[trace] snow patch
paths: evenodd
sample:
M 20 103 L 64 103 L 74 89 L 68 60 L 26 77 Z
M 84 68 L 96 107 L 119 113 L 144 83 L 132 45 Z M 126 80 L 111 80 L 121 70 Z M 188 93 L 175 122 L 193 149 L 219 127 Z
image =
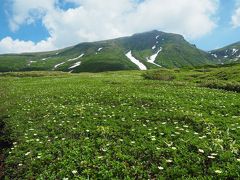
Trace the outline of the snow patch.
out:
M 232 51 L 232 55 L 233 55 L 238 52 L 238 49 L 233 48 Z
M 102 47 L 97 50 L 99 53 L 103 48 Z
M 155 45 L 152 47 L 153 51 L 156 47 L 156 45 Z
M 54 69 L 56 69 L 58 67 L 66 63 L 66 62 L 71 62 L 71 61 L 74 61 L 84 56 L 84 53 L 78 56 L 78 57 L 69 59 L 66 61 L 65 62 L 62 62 L 54 66 Z M 75 65 L 78 63 L 79 63 L 78 61 L 77 63 L 74 64 L 74 65 L 69 68 L 70 69 L 70 68 L 73 68 L 76 67 Z M 77 65 L 78 66 L 81 64 Z M 81 63 L 81 62 L 80 62 Z
M 36 63 L 38 61 L 29 61 L 28 65 L 29 67 L 32 63 Z
M 157 35 L 156 38 L 157 39 L 161 36 L 159 35 Z
M 69 62 L 70 61 L 74 61 L 84 56 L 84 54 L 79 55 L 78 57 L 66 60 Z
M 48 58 L 43 58 L 40 60 L 45 61 L 51 57 L 46 57 Z
M 140 70 L 147 70 L 147 67 L 138 60 L 132 56 L 132 52 L 130 51 L 124 55 L 132 62 L 138 66 Z
M 80 60 L 79 62 L 77 62 L 72 66 L 67 69 L 72 69 L 76 67 L 80 66 L 81 62 Z
M 229 56 L 227 55 L 225 56 L 223 57 L 226 58 Z
M 147 62 L 151 63 L 159 67 L 163 67 L 161 65 L 157 64 L 154 62 L 156 59 L 158 55 L 162 50 L 162 47 L 160 47 L 160 48 L 156 53 L 149 57 L 147 57 Z
M 55 69 L 60 66 L 66 63 L 64 62 L 57 64 L 54 66 L 54 70 Z
M 210 54 L 216 58 L 219 57 L 215 54 Z

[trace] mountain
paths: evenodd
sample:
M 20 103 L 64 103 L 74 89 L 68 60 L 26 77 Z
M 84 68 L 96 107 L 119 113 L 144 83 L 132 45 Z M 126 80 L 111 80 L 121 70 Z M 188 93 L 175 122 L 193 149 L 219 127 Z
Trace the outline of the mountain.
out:
M 87 42 L 78 44 L 78 45 L 55 51 L 48 52 L 15 54 L 0 55 L 0 72 L 13 71 L 48 70 L 71 72 L 94 72 L 120 70 L 130 70 L 139 69 L 143 70 L 163 67 L 168 68 L 183 67 L 190 66 L 190 67 L 216 63 L 216 59 L 212 55 L 197 48 L 185 40 L 183 36 L 177 34 L 161 32 L 161 31 L 154 30 L 149 32 L 135 34 L 131 36 L 109 40 L 94 42 Z
M 210 53 L 212 56 L 220 61 L 220 63 L 224 64 L 227 63 L 240 62 L 240 41 L 235 43 L 224 47 L 216 50 L 210 51 Z

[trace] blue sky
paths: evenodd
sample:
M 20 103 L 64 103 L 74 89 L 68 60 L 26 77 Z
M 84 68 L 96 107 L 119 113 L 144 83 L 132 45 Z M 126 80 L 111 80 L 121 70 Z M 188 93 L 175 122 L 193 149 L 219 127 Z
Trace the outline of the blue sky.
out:
M 182 34 L 186 37 L 187 40 L 204 50 L 216 49 L 235 42 L 240 41 L 240 0 L 201 0 L 188 0 L 184 1 L 178 0 L 147 0 L 137 0 L 133 2 L 132 0 L 104 0 L 104 5 L 98 0 L 23 0 L 2 0 L 0 7 L 0 53 L 35 51 L 43 51 L 61 48 L 85 41 L 92 41 L 113 38 L 132 34 L 138 32 L 150 30 L 154 29 Z M 232 21 L 235 15 L 235 22 Z M 174 7 L 173 2 L 177 4 Z
M 217 22 L 218 22 L 217 26 L 213 31 L 206 35 L 202 37 L 191 41 L 194 43 L 199 47 L 205 50 L 209 50 L 222 47 L 238 41 L 240 41 L 240 28 L 233 28 L 231 24 L 231 16 L 233 15 L 236 5 L 236 1 L 232 0 L 221 0 L 219 8 L 217 12 L 216 18 L 218 18 Z

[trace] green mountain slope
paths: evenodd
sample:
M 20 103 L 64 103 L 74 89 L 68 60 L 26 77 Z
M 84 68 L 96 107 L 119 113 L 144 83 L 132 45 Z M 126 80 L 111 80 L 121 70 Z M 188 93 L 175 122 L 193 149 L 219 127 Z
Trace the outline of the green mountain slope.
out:
M 64 49 L 56 51 L 39 53 L 16 54 L 6 55 L 0 55 L 0 72 L 15 71 L 47 70 L 71 72 L 94 72 L 120 70 L 130 70 L 139 69 L 140 66 L 145 66 L 146 69 L 152 69 L 161 67 L 170 68 L 190 66 L 190 67 L 216 63 L 216 59 L 208 53 L 198 49 L 193 45 L 187 42 L 182 35 L 162 32 L 154 30 L 154 31 L 136 34 L 132 36 L 110 40 L 95 42 L 83 43 Z M 136 60 L 131 59 L 125 55 L 128 53 Z
M 211 51 L 210 54 L 214 57 L 218 59 L 219 59 L 219 60 L 222 64 L 229 63 L 234 63 L 232 62 L 239 63 L 240 61 L 240 42 L 235 42 L 237 43 L 232 44 L 216 50 Z

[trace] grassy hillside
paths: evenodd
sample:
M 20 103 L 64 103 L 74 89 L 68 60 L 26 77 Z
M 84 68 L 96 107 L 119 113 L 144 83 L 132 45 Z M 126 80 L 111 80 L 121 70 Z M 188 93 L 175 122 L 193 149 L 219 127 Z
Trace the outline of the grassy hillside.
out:
M 183 36 L 176 34 L 166 33 L 159 31 L 151 31 L 149 32 L 141 33 L 126 37 L 110 40 L 95 42 L 83 43 L 64 49 L 58 51 L 9 55 L 0 55 L 0 72 L 19 71 L 30 71 L 37 70 L 41 71 L 45 70 L 48 71 L 81 72 L 95 72 L 119 70 L 133 70 L 138 69 L 138 66 L 129 60 L 125 55 L 127 52 L 132 51 L 134 57 L 142 63 L 149 69 L 154 69 L 159 68 L 156 64 L 157 64 L 166 68 L 186 67 L 191 67 L 209 64 L 214 64 L 218 61 L 206 52 L 200 50 L 185 40 Z M 147 62 L 147 59 L 158 52 L 161 49 L 155 60 L 155 64 Z M 75 63 L 80 63 L 80 65 L 70 69 Z M 83 54 L 85 54 L 80 58 L 76 58 Z
M 239 82 L 239 65 L 219 68 L 202 68 L 187 70 L 166 70 L 166 75 L 173 75 L 173 78 L 164 78 L 160 81 L 145 79 L 140 71 L 131 71 L 96 73 L 83 73 L 79 74 L 42 72 L 6 73 L 0 75 L 1 101 L 0 108 L 1 134 L 0 143 L 6 147 L 3 151 L 5 155 L 4 174 L 6 179 L 62 179 L 66 178 L 91 179 L 174 179 L 178 178 L 189 179 L 240 179 L 240 130 L 240 94 L 229 91 L 199 87 L 199 81 L 217 79 L 221 81 L 230 81 Z M 150 76 L 156 71 L 149 71 Z M 218 73 L 225 73 L 224 77 Z M 163 72 L 157 73 L 163 76 Z

